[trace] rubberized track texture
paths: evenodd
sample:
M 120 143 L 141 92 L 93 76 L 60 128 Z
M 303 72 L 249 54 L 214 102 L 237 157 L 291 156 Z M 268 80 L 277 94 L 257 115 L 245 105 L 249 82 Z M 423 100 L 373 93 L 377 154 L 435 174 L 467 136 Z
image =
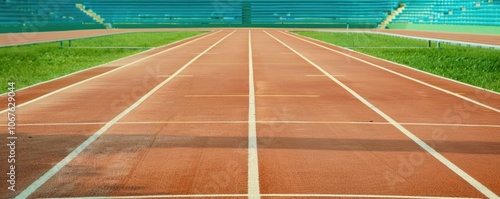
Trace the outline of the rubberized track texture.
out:
M 10 192 L 3 183 L 0 198 L 280 198 L 497 198 L 500 193 L 500 95 L 418 71 L 410 68 L 274 29 L 221 29 L 173 44 L 165 46 L 18 92 L 20 103 L 17 111 L 18 123 L 16 192 Z M 8 157 L 8 151 L 2 150 L 1 157 Z M 7 171 L 7 165 L 1 164 L 0 170 Z M 3 106 L 0 117 L 7 117 Z M 0 128 L 8 127 L 3 122 Z

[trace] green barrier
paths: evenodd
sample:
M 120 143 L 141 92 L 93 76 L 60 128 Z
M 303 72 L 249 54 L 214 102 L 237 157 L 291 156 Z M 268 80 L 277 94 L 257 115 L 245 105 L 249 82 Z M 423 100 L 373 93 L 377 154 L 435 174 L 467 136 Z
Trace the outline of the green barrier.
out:
M 449 32 L 463 33 L 484 34 L 491 34 L 500 35 L 500 27 L 496 26 L 481 26 L 459 25 L 445 25 L 423 24 L 418 24 L 398 23 L 388 24 L 387 29 L 398 29 L 413 30 L 426 31 Z

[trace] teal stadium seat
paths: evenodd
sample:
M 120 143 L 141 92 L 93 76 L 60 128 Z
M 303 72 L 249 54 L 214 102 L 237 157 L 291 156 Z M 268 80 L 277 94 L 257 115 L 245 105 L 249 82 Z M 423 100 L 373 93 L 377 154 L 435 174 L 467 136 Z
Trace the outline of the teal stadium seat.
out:
M 47 31 L 68 30 L 104 28 L 104 26 L 95 22 L 92 18 L 88 16 L 77 8 L 72 0 L 0 0 L 0 33 L 11 32 L 26 32 Z
M 96 23 L 92 17 L 88 16 L 74 5 L 83 4 L 85 8 L 91 10 L 115 28 L 143 28 L 166 27 L 313 27 L 344 28 L 348 25 L 353 28 L 374 28 L 385 19 L 390 11 L 397 8 L 397 1 L 359 0 L 266 0 L 140 0 L 50 0 L 46 1 L 36 0 L 0 0 L 1 11 L 10 18 L 1 18 L 0 24 L 34 24 L 89 24 Z M 38 2 L 52 2 L 65 2 L 57 4 L 57 10 L 42 9 Z M 46 19 L 41 23 L 37 18 Z
M 281 27 L 285 26 L 292 27 L 340 27 L 345 28 L 348 23 L 351 27 L 364 28 L 374 28 L 387 17 L 388 12 L 397 7 L 397 1 L 362 0 L 358 1 L 318 0 L 204 0 L 192 0 L 188 1 L 178 0 L 149 0 L 145 1 L 129 0 L 85 0 L 84 5 L 99 14 L 108 23 L 112 23 L 114 27 L 144 27 L 159 26 L 163 27 L 182 26 L 218 26 L 247 27 L 258 26 Z
M 494 26 L 500 26 L 500 0 L 494 0 L 492 1 L 484 0 L 412 0 L 407 0 L 405 10 L 395 18 L 391 22 L 400 23 L 427 24 L 454 25 L 471 25 Z
M 349 28 L 376 28 L 394 10 L 398 8 L 401 3 L 406 3 L 406 8 L 391 22 L 396 23 L 473 25 L 500 26 L 500 0 L 389 0 L 385 1 L 373 0 L 0 0 L 0 32 L 42 31 L 103 28 L 108 23 L 117 28 L 157 28 L 180 27 L 293 27 L 346 28 L 349 24 Z M 81 3 L 86 10 L 90 10 L 104 20 L 102 24 L 76 6 Z

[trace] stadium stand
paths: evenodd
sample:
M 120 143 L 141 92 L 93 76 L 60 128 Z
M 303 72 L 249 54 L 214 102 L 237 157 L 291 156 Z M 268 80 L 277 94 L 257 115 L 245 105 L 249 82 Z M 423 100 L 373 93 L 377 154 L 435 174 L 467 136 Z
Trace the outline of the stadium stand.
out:
M 96 22 L 89 16 L 79 10 L 72 1 L 58 0 L 60 1 L 22 0 L 0 0 L 0 32 L 31 32 L 44 31 L 65 30 L 88 29 L 104 28 L 104 26 Z
M 397 7 L 397 1 L 360 0 L 354 1 L 312 0 L 196 0 L 147 0 L 143 1 L 133 0 L 51 0 L 47 1 L 27 0 L 0 0 L 0 8 L 2 12 L 1 25 L 9 25 L 26 26 L 26 24 L 37 25 L 44 23 L 51 24 L 58 24 L 62 28 L 70 25 L 85 24 L 98 24 L 103 23 L 118 28 L 143 28 L 166 27 L 295 27 L 313 27 L 344 28 L 348 26 L 355 28 L 374 28 L 387 17 L 388 13 Z M 55 9 L 47 10 L 44 4 L 53 2 Z
M 397 23 L 431 24 L 462 25 L 500 26 L 500 1 L 484 0 L 480 1 L 462 0 L 407 0 L 405 9 L 399 16 L 392 20 L 392 22 Z
M 385 1 L 373 0 L 0 0 L 0 32 L 42 31 L 105 28 L 157 28 L 180 27 L 293 27 L 316 28 L 385 28 L 388 23 L 416 24 L 431 24 L 500 26 L 500 0 L 389 0 Z
M 96 12 L 108 23 L 112 23 L 114 27 L 173 26 L 246 26 L 267 26 L 274 27 L 278 26 L 299 27 L 346 27 L 348 23 L 351 27 L 366 28 L 373 28 L 385 18 L 389 12 L 397 6 L 396 1 L 360 0 L 356 1 L 308 0 L 277 0 L 223 1 L 201 0 L 182 1 L 176 0 L 150 0 L 141 2 L 129 0 L 86 0 L 83 4 Z

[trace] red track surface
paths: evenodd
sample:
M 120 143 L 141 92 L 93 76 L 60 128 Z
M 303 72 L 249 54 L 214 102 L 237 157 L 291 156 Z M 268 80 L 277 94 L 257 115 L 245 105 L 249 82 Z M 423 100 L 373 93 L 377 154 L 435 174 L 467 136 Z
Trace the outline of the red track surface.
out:
M 252 198 L 260 196 L 265 198 L 350 197 L 370 198 L 395 196 L 468 197 L 485 198 L 490 190 L 490 198 L 500 194 L 500 116 L 500 95 L 444 79 L 391 63 L 276 30 L 239 29 L 224 30 L 151 51 L 19 92 L 18 97 L 22 106 L 17 111 L 18 126 L 17 153 L 17 193 L 9 192 L 4 179 L 0 193 L 1 198 L 12 197 L 28 189 L 31 197 L 148 196 L 162 198 L 166 196 Z M 58 89 L 110 70 L 117 70 L 66 89 L 51 93 Z M 252 153 L 252 132 L 257 134 L 257 160 Z M 95 139 L 83 148 L 79 146 L 93 134 Z M 66 157 L 71 157 L 64 166 L 54 166 Z M 426 144 L 437 151 L 431 153 L 421 147 Z M 31 185 L 36 179 L 46 179 L 38 186 Z M 248 114 L 253 108 L 256 112 L 255 121 Z M 8 150 L 1 150 L 0 157 L 8 157 Z M 84 149 L 78 154 L 68 155 L 78 148 Z M 484 188 L 469 183 L 476 179 Z M 1 164 L 0 171 L 8 171 L 6 164 Z M 255 95 L 248 88 L 254 82 Z M 334 81 L 316 67 L 320 68 L 338 82 Z M 142 61 L 118 68 L 139 59 Z M 256 132 L 249 128 L 255 123 Z M 255 96 L 255 105 L 249 102 Z M 50 172 L 53 176 L 41 177 Z

